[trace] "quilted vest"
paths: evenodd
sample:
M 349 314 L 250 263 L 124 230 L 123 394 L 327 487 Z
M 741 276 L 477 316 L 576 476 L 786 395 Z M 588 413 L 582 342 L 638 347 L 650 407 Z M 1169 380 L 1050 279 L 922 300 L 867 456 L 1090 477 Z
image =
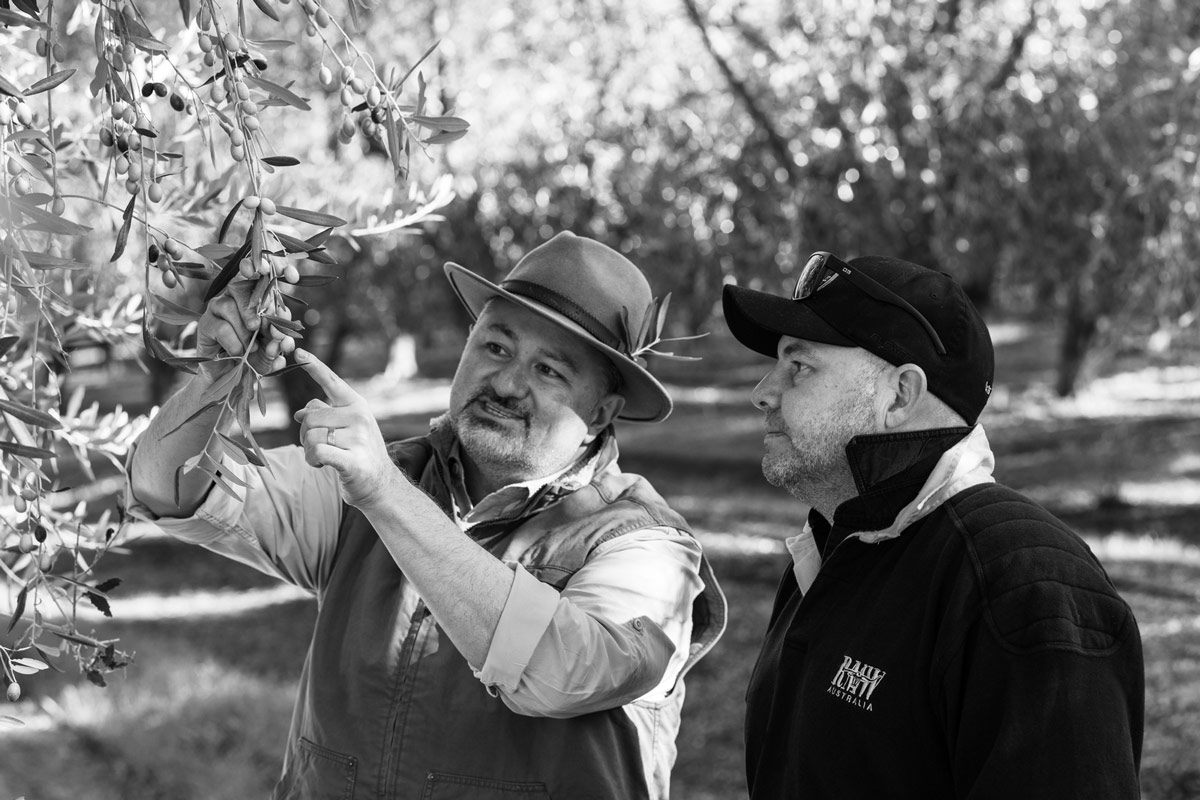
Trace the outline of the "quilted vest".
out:
M 564 719 L 522 716 L 486 690 L 413 592 L 401 593 L 402 573 L 366 519 L 353 508 L 345 506 L 332 573 L 320 594 L 319 614 L 301 680 L 282 777 L 275 790 L 275 800 L 394 798 L 400 800 L 515 800 L 530 798 L 573 800 L 656 800 L 667 796 L 684 693 L 682 676 L 667 698 Z M 494 522 L 480 539 L 497 558 L 518 562 L 532 575 L 560 590 L 600 544 L 629 532 L 662 525 L 690 532 L 687 525 L 641 477 L 618 471 L 613 442 L 607 465 L 602 459 L 591 482 L 526 518 Z M 444 509 L 449 508 L 449 487 L 427 435 L 391 445 L 394 462 Z M 692 642 L 684 673 L 709 650 L 724 629 L 726 607 L 706 557 L 700 564 L 705 588 L 694 602 Z

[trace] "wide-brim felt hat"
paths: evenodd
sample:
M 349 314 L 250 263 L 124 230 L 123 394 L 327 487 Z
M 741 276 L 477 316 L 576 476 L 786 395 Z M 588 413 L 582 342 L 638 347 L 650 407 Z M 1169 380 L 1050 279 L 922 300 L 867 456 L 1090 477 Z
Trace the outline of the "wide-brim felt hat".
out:
M 455 263 L 447 262 L 444 268 L 453 290 L 475 320 L 489 300 L 499 297 L 518 305 L 550 321 L 597 350 L 611 362 L 621 377 L 620 393 L 626 399 L 619 419 L 653 423 L 665 419 L 672 411 L 672 400 L 663 385 L 648 371 L 640 354 L 638 336 L 655 304 L 651 288 L 641 271 L 620 253 L 595 240 L 563 232 L 527 253 L 498 285 Z

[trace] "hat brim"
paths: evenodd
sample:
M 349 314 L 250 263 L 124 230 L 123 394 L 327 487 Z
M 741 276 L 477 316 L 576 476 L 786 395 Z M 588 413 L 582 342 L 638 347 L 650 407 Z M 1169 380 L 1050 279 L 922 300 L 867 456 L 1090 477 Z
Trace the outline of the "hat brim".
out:
M 488 300 L 499 297 L 522 307 L 553 323 L 572 334 L 608 358 L 622 378 L 621 395 L 626 399 L 618 419 L 630 421 L 652 423 L 664 420 L 672 411 L 673 403 L 665 387 L 644 368 L 621 352 L 602 343 L 572 320 L 525 297 L 512 293 L 453 262 L 447 262 L 444 267 L 448 279 L 457 296 L 474 319 L 478 318 Z
M 734 337 L 747 348 L 771 358 L 776 358 L 779 339 L 785 335 L 805 340 L 838 346 L 857 347 L 857 343 L 842 334 L 830 325 L 805 302 L 727 284 L 723 289 L 722 304 L 726 323 Z

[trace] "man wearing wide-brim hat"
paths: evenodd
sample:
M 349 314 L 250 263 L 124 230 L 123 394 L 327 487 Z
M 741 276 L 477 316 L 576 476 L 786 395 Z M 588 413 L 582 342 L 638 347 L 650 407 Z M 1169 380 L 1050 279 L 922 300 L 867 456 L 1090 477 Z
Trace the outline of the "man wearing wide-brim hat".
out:
M 683 698 L 683 676 L 724 630 L 725 601 L 687 524 L 642 477 L 619 471 L 614 420 L 658 422 L 671 413 L 670 395 L 645 367 L 644 357 L 658 342 L 664 308 L 634 264 L 599 242 L 564 232 L 532 251 L 497 285 L 454 263 L 445 266 L 452 287 L 475 320 L 451 387 L 450 408 L 423 437 L 386 444 L 366 402 L 327 367 L 302 350 L 295 357 L 327 394 L 300 411 L 301 445 L 267 451 L 270 470 L 231 462 L 221 465 L 243 496 L 194 484 L 171 481 L 177 466 L 200 451 L 217 420 L 200 412 L 204 393 L 218 377 L 203 371 L 166 404 L 131 456 L 129 507 L 165 530 L 310 589 L 320 598 L 320 610 L 300 687 L 277 798 L 666 798 Z M 237 287 L 212 301 L 200 323 L 199 351 L 240 355 L 256 321 Z

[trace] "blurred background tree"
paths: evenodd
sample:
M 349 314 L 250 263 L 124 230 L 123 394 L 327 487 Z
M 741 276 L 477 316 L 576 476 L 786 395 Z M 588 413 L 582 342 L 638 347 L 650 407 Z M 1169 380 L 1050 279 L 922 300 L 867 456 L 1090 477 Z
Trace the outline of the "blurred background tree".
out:
M 1197 76 L 1200 72 L 1200 5 L 1172 0 L 1145 7 L 1120 0 L 917 0 L 913 2 L 829 0 L 800 6 L 775 0 L 679 0 L 649 4 L 620 0 L 555 3 L 424 0 L 410 4 L 418 37 L 446 37 L 433 62 L 444 85 L 457 88 L 437 98 L 482 130 L 440 155 L 459 197 L 443 212 L 450 222 L 412 236 L 364 244 L 364 258 L 376 265 L 393 324 L 358 331 L 376 337 L 400 329 L 416 335 L 427 369 L 442 369 L 466 323 L 439 276 L 442 262 L 453 259 L 498 278 L 529 248 L 563 227 L 610 241 L 647 269 L 656 290 L 674 294 L 673 333 L 714 326 L 719 285 L 730 280 L 782 291 L 810 251 L 829 248 L 845 256 L 890 253 L 956 275 L 986 312 L 1054 324 L 1060 341 L 1056 392 L 1073 393 L 1091 356 L 1197 342 L 1198 148 Z

